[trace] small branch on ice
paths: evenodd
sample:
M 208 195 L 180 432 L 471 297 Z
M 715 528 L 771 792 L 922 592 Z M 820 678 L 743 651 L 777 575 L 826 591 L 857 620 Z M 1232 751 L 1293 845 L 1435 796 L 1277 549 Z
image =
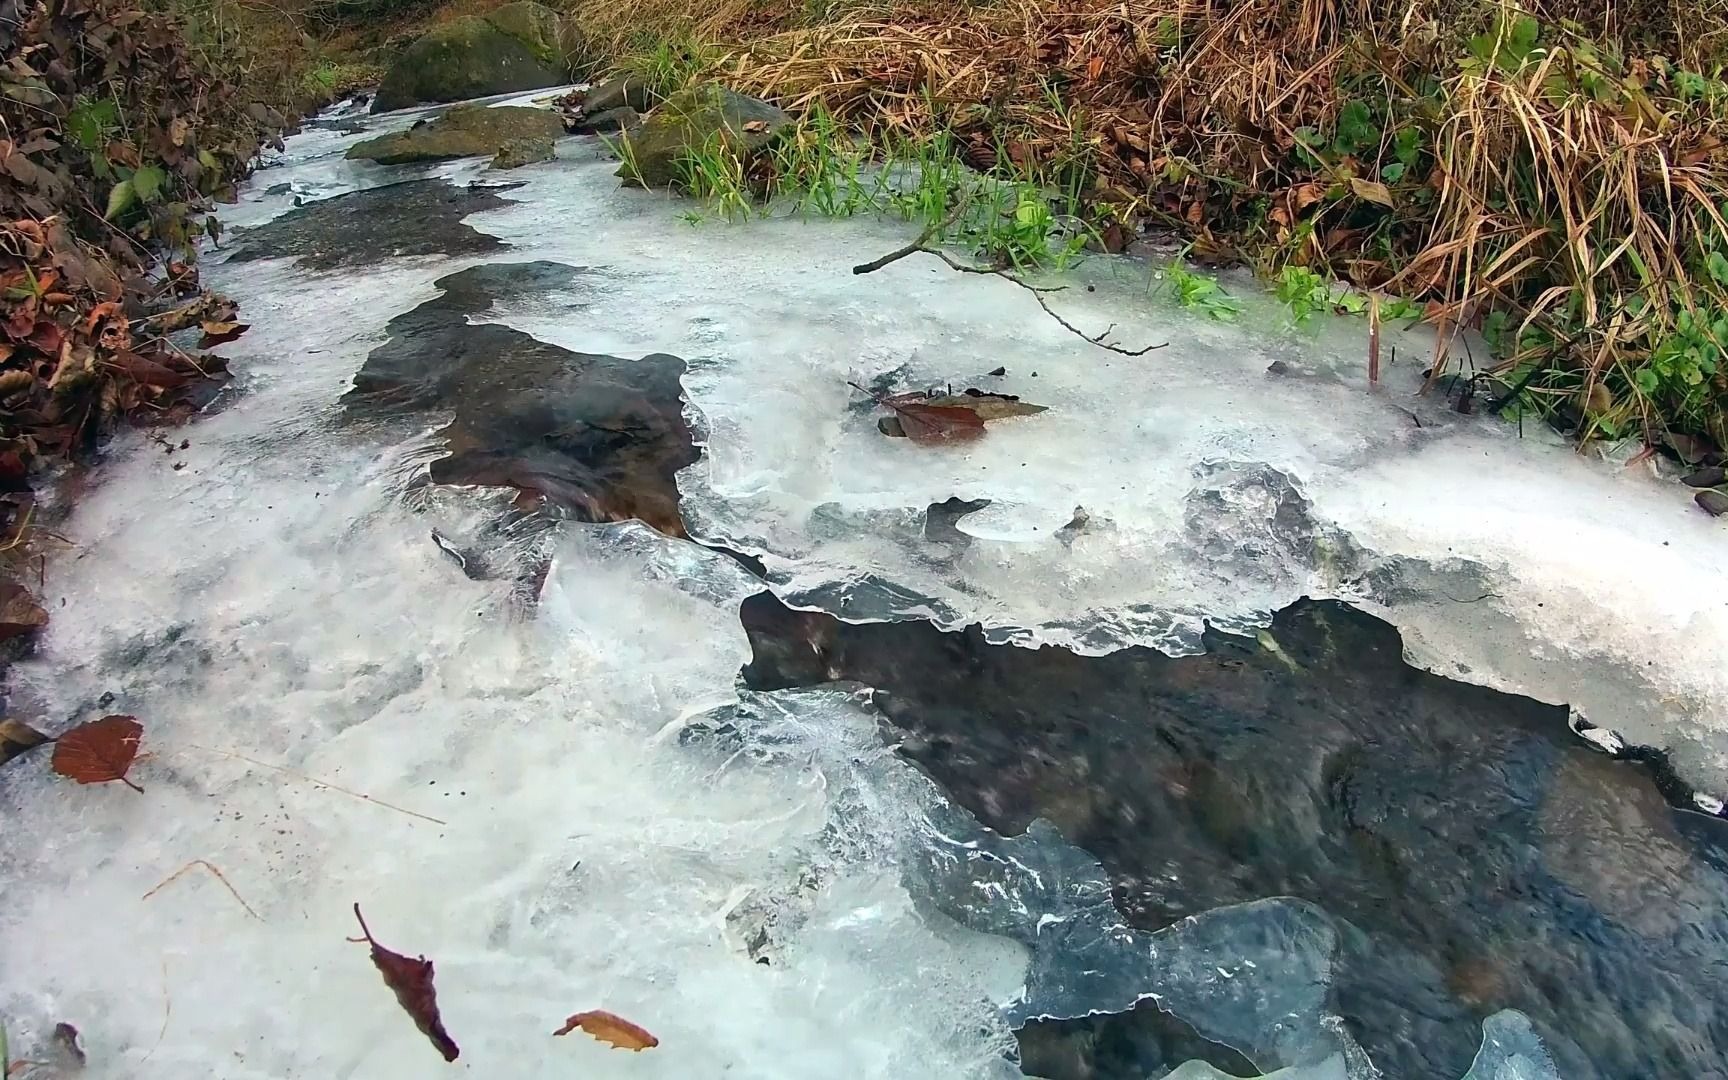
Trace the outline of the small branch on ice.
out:
M 874 272 L 917 252 L 930 250 L 927 246 L 931 241 L 947 231 L 960 217 L 969 203 L 969 198 L 963 196 L 942 220 L 927 225 L 911 243 L 869 262 L 855 265 L 852 272 L 855 276 Z
M 1105 341 L 1116 327 L 1113 323 L 1098 335 L 1088 335 L 1052 309 L 1045 298 L 1045 294 L 1060 291 L 1062 287 L 1040 287 L 1029 284 L 1008 270 L 995 267 L 970 265 L 957 260 L 941 250 L 926 246 L 927 241 L 941 228 L 937 226 L 928 229 L 913 243 L 870 262 L 853 267 L 854 274 L 870 273 L 914 253 L 922 253 L 934 256 L 957 272 L 1000 277 L 1032 293 L 1043 311 L 1065 329 L 1093 345 L 1124 356 L 1137 357 L 1167 346 L 1168 342 L 1152 344 L 1138 349 L 1128 349 Z

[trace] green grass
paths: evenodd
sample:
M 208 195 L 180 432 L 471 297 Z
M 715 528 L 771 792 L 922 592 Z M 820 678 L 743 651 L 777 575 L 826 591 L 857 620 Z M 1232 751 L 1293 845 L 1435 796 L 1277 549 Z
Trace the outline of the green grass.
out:
M 636 46 L 617 60 L 616 70 L 639 80 L 652 100 L 661 101 L 699 80 L 713 69 L 719 57 L 715 49 L 692 38 L 647 35 L 637 40 Z

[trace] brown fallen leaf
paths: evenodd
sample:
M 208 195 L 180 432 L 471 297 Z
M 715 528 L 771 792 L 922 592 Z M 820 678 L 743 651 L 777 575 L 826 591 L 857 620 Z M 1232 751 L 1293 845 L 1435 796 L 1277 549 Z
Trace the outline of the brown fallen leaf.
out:
M 24 586 L 12 581 L 0 581 L 0 641 L 36 631 L 48 622 L 48 614 L 36 601 Z
M 916 443 L 924 444 L 969 441 L 984 437 L 985 432 L 984 421 L 977 413 L 967 408 L 934 406 L 914 401 L 907 401 L 875 395 L 854 384 L 848 384 L 870 396 L 879 404 L 893 411 L 904 434 Z
M 991 393 L 970 388 L 961 393 L 929 398 L 923 403 L 937 407 L 953 407 L 969 409 L 978 415 L 982 421 L 990 421 L 1013 417 L 1034 415 L 1049 410 L 1047 407 L 1023 401 L 1016 396 Z
M 554 1032 L 554 1036 L 563 1036 L 579 1028 L 597 1040 L 606 1042 L 617 1048 L 638 1051 L 659 1045 L 659 1040 L 645 1029 L 612 1013 L 602 1010 L 591 1010 L 569 1016 L 561 1028 Z
M 73 727 L 57 739 L 51 766 L 56 773 L 83 784 L 119 781 L 141 794 L 144 790 L 125 776 L 136 757 L 143 728 L 133 716 L 111 715 Z
M 448 1062 L 454 1062 L 459 1056 L 459 1048 L 443 1027 L 438 1010 L 434 985 L 434 964 L 423 956 L 416 959 L 388 950 L 374 940 L 361 913 L 360 906 L 356 903 L 353 910 L 365 936 L 357 940 L 369 944 L 373 963 L 405 1012 L 413 1019 L 419 1029 Z
M 216 322 L 206 321 L 201 324 L 203 332 L 197 347 L 201 349 L 208 349 L 234 340 L 249 330 L 249 324 L 234 322 Z
M 9 720 L 0 720 L 0 766 L 35 747 L 49 741 L 49 737 L 21 721 Z
M 1352 192 L 1358 198 L 1388 208 L 1394 208 L 1394 202 L 1390 191 L 1384 183 L 1373 181 L 1358 177 L 1351 177 L 1349 181 Z

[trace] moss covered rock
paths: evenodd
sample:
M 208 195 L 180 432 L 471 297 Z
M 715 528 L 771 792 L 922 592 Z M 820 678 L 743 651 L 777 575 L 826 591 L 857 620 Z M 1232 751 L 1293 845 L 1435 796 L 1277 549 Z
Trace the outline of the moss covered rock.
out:
M 347 151 L 347 158 L 377 161 L 381 164 L 400 164 L 475 156 L 493 156 L 509 144 L 527 140 L 539 140 L 549 144 L 565 132 L 559 115 L 543 109 L 505 106 L 491 107 L 468 105 L 451 108 L 436 118 L 400 132 L 391 133 L 357 143 Z
M 545 137 L 514 138 L 500 147 L 491 163 L 490 168 L 506 170 L 555 159 L 555 152 L 553 139 Z
M 624 158 L 617 175 L 650 188 L 665 188 L 677 182 L 680 160 L 692 154 L 721 147 L 746 158 L 769 145 L 793 124 L 790 116 L 776 107 L 713 83 L 700 83 L 677 92 L 660 104 L 642 125 L 626 135 L 622 151 Z
M 465 16 L 434 27 L 402 51 L 388 71 L 375 97 L 372 112 L 381 112 L 423 103 L 445 102 L 558 85 L 570 80 L 574 72 L 585 65 L 584 48 L 575 26 L 544 5 L 526 0 L 517 0 L 484 15 Z

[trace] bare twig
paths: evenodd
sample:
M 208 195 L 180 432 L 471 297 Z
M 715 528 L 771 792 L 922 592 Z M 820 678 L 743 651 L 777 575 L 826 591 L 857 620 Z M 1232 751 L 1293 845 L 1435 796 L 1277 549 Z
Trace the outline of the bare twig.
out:
M 929 250 L 927 246 L 931 240 L 938 237 L 957 221 L 969 203 L 969 197 L 962 197 L 945 217 L 939 221 L 928 224 L 911 243 L 873 260 L 853 267 L 853 275 L 860 275 L 874 272 L 917 252 Z
M 216 866 L 203 859 L 196 859 L 187 863 L 141 897 L 146 901 L 178 878 L 197 867 L 202 867 L 209 871 L 230 893 L 239 904 L 255 919 L 263 921 L 259 915 L 250 907 Z
M 953 270 L 964 273 L 996 276 L 1032 293 L 1043 311 L 1066 330 L 1093 345 L 1124 356 L 1137 357 L 1167 346 L 1168 342 L 1156 343 L 1137 349 L 1128 349 L 1105 341 L 1114 329 L 1114 323 L 1098 335 L 1088 335 L 1052 309 L 1046 299 L 1044 294 L 1060 291 L 1062 287 L 1042 287 L 1031 285 L 1006 269 L 972 265 L 960 262 L 941 250 L 915 244 L 891 253 L 881 259 L 854 268 L 854 273 L 866 273 L 911 254 L 921 252 L 938 258 Z

